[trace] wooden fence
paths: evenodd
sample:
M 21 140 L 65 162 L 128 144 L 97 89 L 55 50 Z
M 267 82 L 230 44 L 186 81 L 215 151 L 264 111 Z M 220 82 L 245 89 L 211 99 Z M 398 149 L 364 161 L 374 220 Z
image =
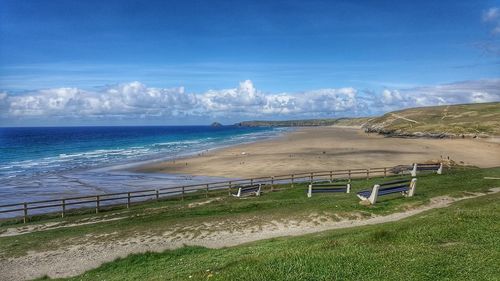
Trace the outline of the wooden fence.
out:
M 182 201 L 186 196 L 199 195 L 209 196 L 210 191 L 221 191 L 226 189 L 230 195 L 235 187 L 240 185 L 257 184 L 265 184 L 266 189 L 270 191 L 275 191 L 275 185 L 282 184 L 291 184 L 291 188 L 296 183 L 320 180 L 349 179 L 356 178 L 364 178 L 368 179 L 373 176 L 385 176 L 397 174 L 410 170 L 412 166 L 408 165 L 408 167 L 404 166 L 361 169 L 337 170 L 313 172 L 246 179 L 179 186 L 127 192 L 113 193 L 93 195 L 38 201 L 34 201 L 4 205 L 0 205 L 0 214 L 7 213 L 18 213 L 13 217 L 22 217 L 24 224 L 29 220 L 31 210 L 37 210 L 38 214 L 59 212 L 63 218 L 69 209 L 76 206 L 95 208 L 95 213 L 99 213 L 100 209 L 105 206 L 125 205 L 128 209 L 131 205 L 132 199 L 136 199 L 134 203 L 158 200 L 161 198 L 180 198 Z

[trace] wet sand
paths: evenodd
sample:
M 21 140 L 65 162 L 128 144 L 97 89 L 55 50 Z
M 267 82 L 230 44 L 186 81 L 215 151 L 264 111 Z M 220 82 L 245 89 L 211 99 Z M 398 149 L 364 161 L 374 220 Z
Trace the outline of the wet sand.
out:
M 489 167 L 500 166 L 500 142 L 495 139 L 420 139 L 389 138 L 374 134 L 368 134 L 358 128 L 322 127 L 302 128 L 275 139 L 246 144 L 210 151 L 197 156 L 165 162 L 149 164 L 135 168 L 134 171 L 147 172 L 176 173 L 209 176 L 217 176 L 233 178 L 243 178 L 297 173 L 324 170 L 391 166 L 405 164 L 450 158 L 460 164 L 467 164 L 482 167 Z

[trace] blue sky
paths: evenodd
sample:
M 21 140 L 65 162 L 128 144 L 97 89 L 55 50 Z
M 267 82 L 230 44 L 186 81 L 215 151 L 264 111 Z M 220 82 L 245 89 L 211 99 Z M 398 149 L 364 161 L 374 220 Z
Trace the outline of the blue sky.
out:
M 458 102 L 498 100 L 497 81 L 500 76 L 500 1 L 137 1 L 1 0 L 0 5 L 0 91 L 0 125 L 59 124 L 65 110 L 82 111 L 74 117 L 73 122 L 128 124 L 140 114 L 146 123 L 170 124 L 203 122 L 209 118 L 230 122 L 242 119 L 281 119 L 323 116 L 358 115 L 372 115 L 384 110 L 405 106 L 433 104 L 414 102 L 422 89 L 438 104 L 436 89 L 461 86 L 460 90 L 469 89 L 469 95 L 479 92 L 485 94 L 482 99 L 462 93 L 459 100 L 451 94 L 441 99 L 441 103 L 451 100 Z M 110 98 L 109 92 L 120 91 L 131 85 L 140 85 L 141 92 L 119 94 L 123 109 L 89 110 L 92 98 L 102 101 Z M 339 109 L 307 113 L 300 110 L 292 110 L 290 98 L 309 99 L 315 94 L 317 101 Z M 139 110 L 136 101 L 127 104 L 132 98 L 150 97 L 156 88 L 164 109 L 151 109 L 141 102 Z M 402 102 L 373 108 L 375 102 L 396 91 Z M 237 114 L 238 105 L 255 106 L 259 114 Z M 351 98 L 341 89 L 351 89 L 354 93 L 354 106 L 335 106 Z M 191 99 L 197 101 L 172 107 L 173 100 Z M 215 101 L 228 106 L 219 106 L 214 110 Z M 168 102 L 166 92 L 173 93 Z M 253 90 L 249 91 L 248 79 Z M 74 104 L 86 104 L 83 108 Z

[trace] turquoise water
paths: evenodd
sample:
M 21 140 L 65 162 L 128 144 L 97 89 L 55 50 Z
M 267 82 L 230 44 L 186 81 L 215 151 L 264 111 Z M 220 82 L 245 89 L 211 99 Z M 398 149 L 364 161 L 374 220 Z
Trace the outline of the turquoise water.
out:
M 131 191 L 141 189 L 210 181 L 221 179 L 183 175 L 140 174 L 128 172 L 121 168 L 133 165 L 138 162 L 173 158 L 196 153 L 209 149 L 249 142 L 273 137 L 281 133 L 285 129 L 266 128 L 191 126 L 168 126 L 152 127 L 76 127 L 28 128 L 0 128 L 0 205 L 35 200 L 40 200 L 109 192 Z

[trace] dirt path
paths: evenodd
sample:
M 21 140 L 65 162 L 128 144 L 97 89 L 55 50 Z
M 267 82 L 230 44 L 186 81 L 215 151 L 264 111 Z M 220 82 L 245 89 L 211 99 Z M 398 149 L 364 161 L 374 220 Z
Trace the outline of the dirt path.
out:
M 165 250 L 178 248 L 184 245 L 198 245 L 213 248 L 228 247 L 259 240 L 285 236 L 297 236 L 321 231 L 377 224 L 396 221 L 413 216 L 432 209 L 447 207 L 454 202 L 500 192 L 500 187 L 490 189 L 492 193 L 473 193 L 468 196 L 460 198 L 453 198 L 446 196 L 432 198 L 429 204 L 405 211 L 384 216 L 373 216 L 365 218 L 360 214 L 350 214 L 350 219 L 328 217 L 317 214 L 312 214 L 307 218 L 296 219 L 292 218 L 270 221 L 263 224 L 252 224 L 252 218 L 244 221 L 220 221 L 191 226 L 175 227 L 161 235 L 142 233 L 135 236 L 119 240 L 112 243 L 108 242 L 95 243 L 89 242 L 72 246 L 67 248 L 50 251 L 28 253 L 26 256 L 0 260 L 0 280 L 27 280 L 46 275 L 53 277 L 65 277 L 74 276 L 101 265 L 102 263 L 112 261 L 119 257 L 125 257 L 133 253 L 140 253 L 148 251 L 160 252 Z M 118 233 L 110 233 L 111 236 Z

